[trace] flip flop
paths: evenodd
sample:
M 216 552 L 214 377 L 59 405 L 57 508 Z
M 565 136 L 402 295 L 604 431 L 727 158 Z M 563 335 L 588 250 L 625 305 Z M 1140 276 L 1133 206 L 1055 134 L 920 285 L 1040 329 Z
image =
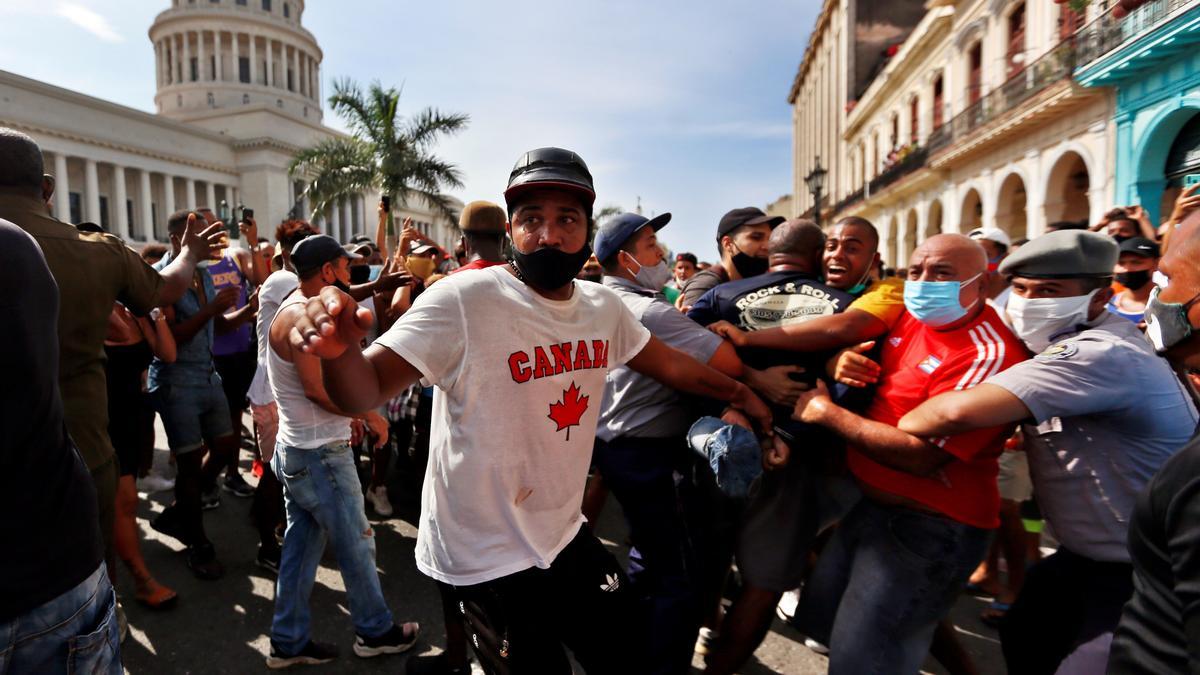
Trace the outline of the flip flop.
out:
M 994 629 L 998 629 L 1000 623 L 1005 617 L 1007 612 L 1011 609 L 1012 603 L 1006 603 L 998 601 L 992 601 L 984 612 L 980 616 L 981 622 Z
M 150 594 L 135 593 L 135 599 L 141 604 L 153 610 L 164 610 L 173 607 L 179 597 L 176 592 L 162 585 L 155 584 L 157 592 Z

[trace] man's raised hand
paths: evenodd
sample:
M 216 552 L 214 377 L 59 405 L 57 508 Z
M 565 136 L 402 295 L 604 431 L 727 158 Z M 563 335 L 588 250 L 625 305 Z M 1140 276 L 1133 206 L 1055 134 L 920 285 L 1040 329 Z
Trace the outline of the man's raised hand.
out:
M 369 310 L 360 307 L 349 295 L 334 287 L 330 286 L 322 289 L 319 295 L 308 299 L 303 309 L 289 333 L 289 342 L 292 348 L 325 360 L 332 360 L 341 356 L 350 346 L 358 344 L 372 324 L 373 316 Z
M 195 262 L 220 258 L 220 252 L 224 245 L 223 225 L 219 223 L 201 226 L 197 224 L 197 218 L 195 213 L 190 213 L 181 240 L 182 255 L 190 255 Z

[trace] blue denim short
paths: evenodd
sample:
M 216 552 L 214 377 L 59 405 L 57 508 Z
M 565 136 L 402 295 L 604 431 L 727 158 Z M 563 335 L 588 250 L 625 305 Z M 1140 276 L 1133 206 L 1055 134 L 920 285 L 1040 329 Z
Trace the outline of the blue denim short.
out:
M 178 455 L 197 450 L 206 442 L 211 445 L 215 440 L 231 435 L 233 431 L 228 403 L 219 378 L 214 372 L 208 382 L 203 384 L 160 384 L 150 395 L 157 411 L 161 416 L 167 436 L 169 448 Z

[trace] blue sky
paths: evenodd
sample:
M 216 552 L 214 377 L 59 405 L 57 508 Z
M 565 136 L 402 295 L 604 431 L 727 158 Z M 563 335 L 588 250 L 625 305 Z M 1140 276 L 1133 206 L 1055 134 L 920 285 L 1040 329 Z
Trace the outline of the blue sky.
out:
M 467 0 L 430 3 L 357 0 L 308 0 L 303 22 L 324 48 L 325 92 L 336 76 L 403 86 L 402 109 L 413 111 L 428 106 L 472 115 L 468 130 L 439 146 L 438 153 L 463 168 L 466 186 L 458 198 L 499 200 L 509 169 L 523 150 L 554 144 L 577 151 L 594 171 L 599 205 L 616 204 L 632 211 L 639 196 L 646 214 L 671 211 L 674 219 L 660 235 L 677 251 L 692 250 L 705 260 L 715 257 L 715 224 L 727 209 L 748 205 L 763 206 L 791 190 L 791 111 L 785 99 L 819 6 L 817 0 L 763 0 L 754 3 L 608 0 L 593 2 Z M 146 33 L 155 15 L 169 4 L 166 0 L 4 0 L 0 8 L 0 68 L 147 111 L 152 110 L 154 89 L 153 52 Z M 340 128 L 340 122 L 327 111 L 326 123 Z

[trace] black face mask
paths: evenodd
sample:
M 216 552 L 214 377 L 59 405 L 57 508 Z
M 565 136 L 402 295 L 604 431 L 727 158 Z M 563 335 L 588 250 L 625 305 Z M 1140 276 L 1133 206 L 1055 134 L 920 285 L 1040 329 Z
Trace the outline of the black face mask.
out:
M 598 283 L 601 283 L 602 279 L 602 274 L 585 274 L 577 277 L 582 280 Z
M 769 264 L 769 259 L 751 256 L 739 250 L 732 258 L 732 262 L 738 273 L 743 278 L 750 278 L 764 274 L 768 270 Z
M 1130 290 L 1138 290 L 1142 288 L 1151 281 L 1151 272 L 1147 270 L 1141 270 L 1141 271 L 1118 273 L 1114 275 L 1116 281 Z
M 349 286 L 340 280 L 335 278 L 335 281 L 331 285 L 337 288 L 345 293 L 349 294 L 351 290 L 350 286 Z
M 1120 244 L 1127 240 L 1132 238 L 1132 237 L 1120 235 L 1112 235 L 1112 238 L 1119 244 Z
M 525 255 L 514 246 L 512 251 L 516 270 L 522 280 L 544 290 L 557 290 L 569 284 L 580 272 L 592 253 L 590 245 L 585 244 L 577 253 L 567 253 L 551 248 L 544 248 Z
M 368 265 L 357 265 L 349 268 L 351 283 L 351 285 L 361 285 L 369 282 L 371 270 Z

